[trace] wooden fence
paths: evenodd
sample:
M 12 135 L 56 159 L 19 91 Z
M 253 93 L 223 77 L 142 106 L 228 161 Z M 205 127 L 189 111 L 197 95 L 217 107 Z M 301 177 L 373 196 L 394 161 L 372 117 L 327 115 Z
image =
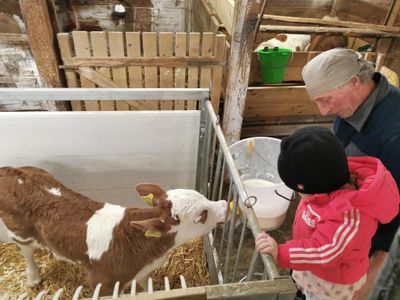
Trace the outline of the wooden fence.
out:
M 100 88 L 123 88 L 127 87 L 138 88 L 198 88 L 210 88 L 212 103 L 215 111 L 218 112 L 221 89 L 222 76 L 225 62 L 225 35 L 210 33 L 201 33 L 143 32 L 97 32 L 75 31 L 71 34 L 65 33 L 58 34 L 58 41 L 63 62 L 63 66 L 69 87 Z M 190 101 L 144 101 L 90 101 L 84 102 L 72 101 L 73 110 L 85 110 L 89 111 L 102 110 L 173 110 L 196 109 L 196 102 Z

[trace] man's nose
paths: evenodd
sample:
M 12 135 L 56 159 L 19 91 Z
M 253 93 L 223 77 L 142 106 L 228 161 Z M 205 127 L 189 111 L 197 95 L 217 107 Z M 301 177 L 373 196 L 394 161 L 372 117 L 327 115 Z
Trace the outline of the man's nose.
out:
M 321 104 L 318 104 L 318 108 L 320 112 L 320 113 L 322 116 L 326 116 L 329 112 L 329 107 L 325 105 Z

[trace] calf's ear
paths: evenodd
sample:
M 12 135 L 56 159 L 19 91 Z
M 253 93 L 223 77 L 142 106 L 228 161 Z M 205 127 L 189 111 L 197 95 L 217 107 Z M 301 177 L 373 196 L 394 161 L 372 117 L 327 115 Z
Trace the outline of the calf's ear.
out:
M 144 232 L 145 237 L 149 237 L 158 238 L 162 236 L 162 234 L 166 233 L 171 229 L 170 225 L 166 224 L 164 220 L 160 218 L 153 218 L 151 219 L 135 221 L 131 221 L 130 224 L 132 226 L 138 228 Z
M 158 205 L 160 201 L 165 200 L 167 196 L 165 191 L 157 185 L 156 184 L 148 183 L 137 184 L 136 189 L 140 196 L 142 200 L 150 206 L 156 206 Z
M 204 224 L 206 222 L 208 214 L 208 210 L 203 210 L 200 214 L 196 219 L 194 222 L 195 224 L 200 223 Z

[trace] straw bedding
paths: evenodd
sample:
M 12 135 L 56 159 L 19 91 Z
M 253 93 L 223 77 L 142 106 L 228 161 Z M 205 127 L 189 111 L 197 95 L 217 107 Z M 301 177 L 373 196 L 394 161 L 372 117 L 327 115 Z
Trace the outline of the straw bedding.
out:
M 30 299 L 43 290 L 46 290 L 48 295 L 52 295 L 60 288 L 64 289 L 61 299 L 71 299 L 75 290 L 79 285 L 83 285 L 82 296 L 89 298 L 93 291 L 88 286 L 86 279 L 86 274 L 84 270 L 76 265 L 68 262 L 55 259 L 52 253 L 45 250 L 36 250 L 35 255 L 35 259 L 40 268 L 44 281 L 36 287 L 32 289 L 25 285 L 26 279 L 25 271 L 26 265 L 24 260 L 18 251 L 16 245 L 12 244 L 0 244 L 0 299 L 8 299 L 3 296 L 8 296 L 12 299 L 23 293 L 27 293 Z M 154 289 L 157 290 L 163 289 L 165 275 L 169 278 L 171 288 L 180 288 L 180 282 L 179 275 L 184 275 L 188 287 L 195 286 L 204 286 L 210 283 L 204 255 L 202 238 L 192 240 L 185 244 L 177 248 L 170 253 L 167 260 L 159 269 L 155 270 L 152 274 Z

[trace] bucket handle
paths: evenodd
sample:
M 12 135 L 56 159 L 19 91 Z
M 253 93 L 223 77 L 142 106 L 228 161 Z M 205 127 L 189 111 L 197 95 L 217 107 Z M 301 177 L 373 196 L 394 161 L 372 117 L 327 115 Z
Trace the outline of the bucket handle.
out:
M 288 63 L 288 64 L 292 62 L 294 57 L 293 52 L 292 50 L 291 52 L 291 57 Z M 260 59 L 259 54 L 257 51 L 257 57 L 258 61 L 262 64 L 264 64 Z M 275 49 L 279 48 L 277 47 L 273 48 Z
M 274 189 L 275 194 L 288 201 L 291 202 L 295 200 L 295 192 L 293 192 L 291 198 L 289 198 L 281 194 L 275 189 L 275 191 Z

